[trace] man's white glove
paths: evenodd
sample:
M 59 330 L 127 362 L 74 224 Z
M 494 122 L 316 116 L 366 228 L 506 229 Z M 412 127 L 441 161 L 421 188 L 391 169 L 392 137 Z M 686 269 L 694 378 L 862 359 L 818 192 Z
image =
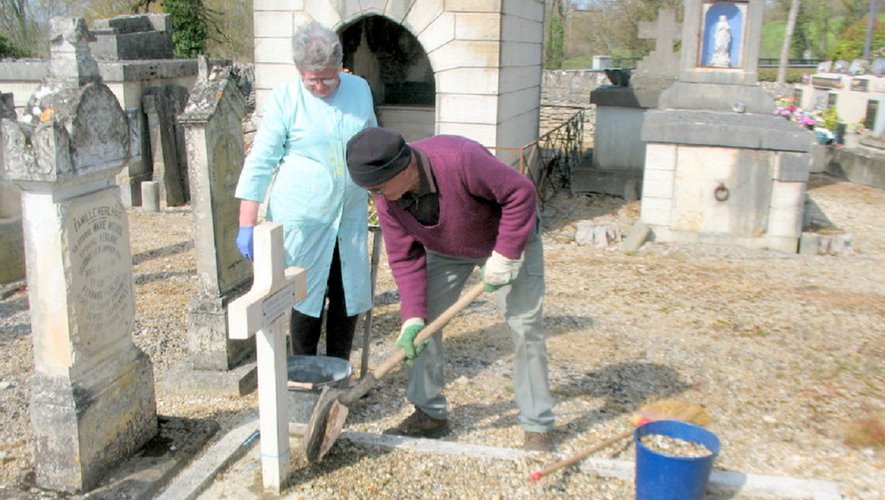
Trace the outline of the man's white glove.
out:
M 481 270 L 481 275 L 485 285 L 484 287 L 485 291 L 494 291 L 510 283 L 515 279 L 519 272 L 523 261 L 522 254 L 519 259 L 508 259 L 494 250 Z

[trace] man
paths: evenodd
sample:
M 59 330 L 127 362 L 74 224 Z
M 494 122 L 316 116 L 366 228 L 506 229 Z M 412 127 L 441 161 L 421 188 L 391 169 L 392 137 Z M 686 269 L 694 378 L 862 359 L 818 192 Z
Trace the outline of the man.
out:
M 527 451 L 552 451 L 553 403 L 548 384 L 547 357 L 543 325 L 543 298 L 544 292 L 543 251 L 539 233 L 537 199 L 532 182 L 491 155 L 481 144 L 463 137 L 441 135 L 406 144 L 401 135 L 393 130 L 374 127 L 358 132 L 347 143 L 347 164 L 353 181 L 373 193 L 391 270 L 400 292 L 402 327 L 397 345 L 405 351 L 409 378 L 407 397 L 416 411 L 398 425 L 384 432 L 390 434 L 436 438 L 448 433 L 447 403 L 442 391 L 444 385 L 442 332 L 416 347 L 413 342 L 421 329 L 455 302 L 474 268 L 481 265 L 487 291 L 496 291 L 515 345 L 514 386 Z

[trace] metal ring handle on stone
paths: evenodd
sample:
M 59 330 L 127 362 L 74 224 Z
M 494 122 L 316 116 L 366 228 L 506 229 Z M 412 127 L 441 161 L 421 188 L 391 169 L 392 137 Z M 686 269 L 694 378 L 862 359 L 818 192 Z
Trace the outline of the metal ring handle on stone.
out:
M 714 196 L 717 201 L 722 202 L 726 201 L 729 197 L 729 191 L 724 185 L 720 183 L 714 191 Z

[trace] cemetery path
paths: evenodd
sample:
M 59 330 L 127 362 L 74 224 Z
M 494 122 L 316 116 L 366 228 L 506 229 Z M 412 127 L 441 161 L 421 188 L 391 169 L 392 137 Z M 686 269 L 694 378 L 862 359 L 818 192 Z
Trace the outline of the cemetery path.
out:
M 321 464 L 309 467 L 300 457 L 293 457 L 292 485 L 285 493 L 292 498 L 537 497 L 630 498 L 633 483 L 568 469 L 532 485 L 527 481 L 530 472 L 624 430 L 630 413 L 649 398 L 669 397 L 704 404 L 714 419 L 710 426 L 723 442 L 716 469 L 838 482 L 845 499 L 876 499 L 885 496 L 883 440 L 885 367 L 885 230 L 885 191 L 814 175 L 808 193 L 829 221 L 853 235 L 854 255 L 806 256 L 732 247 L 652 243 L 629 256 L 612 247 L 580 246 L 568 239 L 579 219 L 628 227 L 638 214 L 638 204 L 606 196 L 557 196 L 546 205 L 543 217 L 548 289 L 545 308 L 552 391 L 557 402 L 556 453 L 511 461 L 387 451 L 340 441 Z M 512 348 L 492 297 L 481 296 L 446 329 L 448 395 L 453 431 L 445 441 L 515 448 L 523 443 L 510 387 Z M 185 354 L 186 309 L 196 290 L 194 251 L 190 235 L 191 214 L 186 208 L 150 215 L 133 208 L 129 213 L 136 285 L 137 317 L 133 339 L 153 360 L 156 379 Z M 0 299 L 0 420 L 0 485 L 16 483 L 33 466 L 27 409 L 33 360 L 25 290 L 19 290 Z M 346 430 L 377 433 L 409 414 L 402 371 L 394 371 L 351 410 Z M 175 399 L 156 386 L 159 414 L 212 419 L 228 430 L 257 406 L 256 397 Z M 370 366 L 390 355 L 398 325 L 398 297 L 382 256 L 370 353 Z M 260 466 L 223 474 L 201 498 L 254 498 L 261 489 Z M 631 443 L 597 452 L 596 457 L 633 460 Z M 352 358 L 358 368 L 361 353 L 357 348 Z

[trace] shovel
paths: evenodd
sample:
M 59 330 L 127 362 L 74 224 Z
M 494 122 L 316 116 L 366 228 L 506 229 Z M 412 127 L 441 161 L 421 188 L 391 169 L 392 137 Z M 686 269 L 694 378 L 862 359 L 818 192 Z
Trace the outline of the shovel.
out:
M 349 389 L 334 389 L 329 386 L 323 388 L 308 421 L 304 436 L 305 455 L 309 463 L 319 463 L 340 435 L 351 405 L 362 397 L 386 375 L 406 358 L 403 349 L 397 349 L 395 353 L 374 370 L 362 378 L 357 385 Z M 484 290 L 484 283 L 480 281 L 460 297 L 456 302 L 420 331 L 413 344 L 418 345 L 445 326 L 449 321 L 481 294 Z

